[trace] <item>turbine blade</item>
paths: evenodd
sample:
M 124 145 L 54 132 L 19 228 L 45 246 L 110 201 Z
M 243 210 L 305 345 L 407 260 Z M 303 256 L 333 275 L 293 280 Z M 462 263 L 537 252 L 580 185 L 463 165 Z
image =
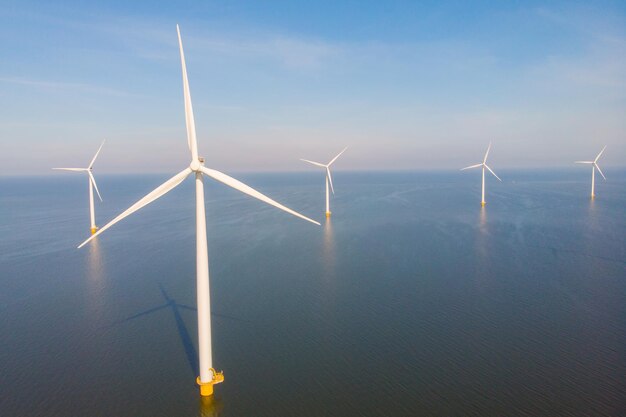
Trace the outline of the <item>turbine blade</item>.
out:
M 597 162 L 600 157 L 606 148 L 606 146 L 604 146 L 604 147 L 601 151 L 597 156 L 594 161 L 594 163 Z
M 92 168 L 93 165 L 105 142 L 106 141 L 103 141 L 95 155 L 91 161 L 88 167 L 88 168 Z
M 595 168 L 597 168 L 599 172 L 602 176 L 604 179 L 605 181 L 606 179 L 606 178 L 603 173 L 598 164 L 594 163 Z
M 94 186 L 94 187 L 101 202 L 103 201 L 100 194 L 96 183 L 95 178 L 90 170 L 87 171 L 90 178 L 90 180 Z
M 594 161 L 575 161 L 575 163 L 582 164 L 594 164 Z
M 464 170 L 475 168 L 479 167 L 483 165 L 481 162 L 480 164 L 478 164 L 466 167 L 461 169 L 461 171 Z
M 110 227 L 121 220 L 145 206 L 157 199 L 171 190 L 181 183 L 193 171 L 188 167 L 158 187 L 138 201 L 125 211 L 119 215 L 97 231 L 96 233 L 79 245 L 78 248 L 82 247 L 94 238 L 102 233 Z
M 329 167 L 326 167 L 327 175 L 329 179 L 331 190 L 334 196 L 334 189 L 332 179 L 331 173 Z
M 54 170 L 61 170 L 70 171 L 79 172 L 86 171 L 89 169 L 85 168 L 51 168 Z
M 321 224 L 282 205 L 243 183 L 221 172 L 211 169 L 205 167 L 201 167 L 201 171 L 208 176 L 229 186 L 242 192 L 289 213 L 295 216 L 303 219 L 315 224 L 319 225 Z
M 327 166 L 321 163 L 316 162 L 304 159 L 299 159 L 302 161 L 318 166 L 326 168 L 325 167 Z
M 186 124 L 188 144 L 190 150 L 192 154 L 192 160 L 196 160 L 198 156 L 195 126 L 193 111 L 190 93 L 187 74 L 183 46 L 179 27 L 177 24 L 177 30 L 181 60 L 184 96 L 184 100 Z
M 490 151 L 491 146 L 491 142 L 490 141 L 488 148 L 484 157 L 483 163 L 486 163 L 486 161 L 488 157 L 488 155 Z
M 502 181 L 489 166 L 485 164 L 484 166 L 499 180 Z
M 329 162 L 327 166 L 329 166 L 333 163 L 334 163 L 337 158 L 349 148 L 347 147 L 345 147 L 342 151 Z

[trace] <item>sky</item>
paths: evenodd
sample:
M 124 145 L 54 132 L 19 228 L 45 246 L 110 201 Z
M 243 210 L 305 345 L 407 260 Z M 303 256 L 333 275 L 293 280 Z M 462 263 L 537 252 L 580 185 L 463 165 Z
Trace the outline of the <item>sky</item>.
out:
M 493 1 L 179 1 L 110 1 L 104 2 L 3 0 L 0 16 L 0 175 L 52 175 L 51 166 L 86 166 L 102 141 L 107 140 L 94 169 L 102 173 L 175 173 L 188 164 L 180 63 L 175 24 L 181 25 L 200 152 L 209 167 L 226 171 L 310 171 L 312 167 L 298 160 L 303 158 L 326 162 L 347 145 L 351 148 L 336 163 L 336 170 L 457 169 L 480 161 L 489 142 L 493 143 L 489 164 L 493 169 L 572 167 L 575 160 L 592 159 L 607 144 L 601 167 L 626 167 L 626 1 L 575 2 Z

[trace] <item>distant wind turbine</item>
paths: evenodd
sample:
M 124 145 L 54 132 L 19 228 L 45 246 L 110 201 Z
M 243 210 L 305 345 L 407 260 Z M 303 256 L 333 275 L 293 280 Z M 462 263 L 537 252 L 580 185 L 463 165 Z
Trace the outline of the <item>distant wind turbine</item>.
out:
M 298 217 L 318 225 L 320 224 L 284 206 L 237 180 L 223 173 L 203 166 L 205 160 L 198 155 L 195 125 L 189 88 L 182 42 L 179 28 L 177 24 L 177 29 L 182 71 L 187 136 L 188 146 L 191 152 L 191 161 L 188 167 L 155 189 L 100 229 L 97 233 L 80 245 L 81 247 L 119 221 L 157 199 L 176 187 L 191 174 L 195 175 L 196 193 L 196 247 L 197 297 L 198 326 L 199 368 L 200 374 L 196 381 L 200 387 L 201 396 L 209 396 L 213 394 L 213 385 L 224 381 L 223 372 L 216 372 L 212 365 L 209 277 L 204 194 L 203 175 L 210 177 L 233 188 Z
M 95 215 L 94 202 L 93 189 L 95 189 L 101 202 L 102 200 L 95 179 L 92 172 L 94 163 L 103 146 L 105 141 L 103 141 L 95 155 L 87 168 L 51 168 L 54 170 L 59 170 L 81 172 L 85 172 L 88 174 L 89 188 L 90 217 L 90 229 L 92 234 L 96 233 L 98 228 L 95 223 Z
M 592 166 L 592 171 L 591 194 L 591 199 L 595 199 L 595 169 L 597 169 L 604 179 L 605 180 L 607 179 L 604 175 L 597 162 L 602 154 L 606 148 L 606 146 L 604 146 L 604 147 L 593 161 L 575 161 L 575 163 L 584 164 L 591 164 Z
M 486 163 L 491 146 L 491 142 L 490 142 L 482 163 L 477 164 L 460 169 L 463 170 L 475 168 L 482 167 L 482 193 L 481 206 L 484 206 L 486 204 L 485 199 L 485 169 L 489 170 L 497 179 L 501 181 L 501 180 L 495 173 Z
M 330 166 L 337 160 L 340 155 L 346 151 L 348 147 L 346 147 L 327 164 L 323 164 L 318 162 L 310 161 L 312 160 L 301 159 L 302 161 L 324 168 L 326 172 L 326 216 L 328 219 L 331 215 L 329 204 L 329 185 L 330 183 L 330 188 L 334 196 L 334 189 L 332 181 L 332 178 L 330 170 Z

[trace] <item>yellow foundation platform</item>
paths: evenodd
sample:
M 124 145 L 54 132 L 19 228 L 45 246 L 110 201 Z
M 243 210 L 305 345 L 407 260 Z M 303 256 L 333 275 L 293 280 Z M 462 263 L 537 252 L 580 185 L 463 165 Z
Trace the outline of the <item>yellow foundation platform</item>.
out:
M 97 232 L 98 228 L 99 227 L 94 227 L 90 229 L 91 233 L 91 234 L 95 234 Z
M 481 202 L 481 206 L 484 207 L 486 203 L 487 202 L 482 201 L 484 202 Z
M 331 212 L 326 212 L 326 218 L 330 218 L 331 216 Z
M 204 383 L 200 381 L 200 377 L 197 377 L 196 382 L 200 387 L 200 392 L 201 396 L 206 397 L 213 395 L 213 386 L 220 383 L 224 382 L 224 377 L 223 372 L 218 372 L 211 368 L 212 373 L 213 377 L 212 381 Z

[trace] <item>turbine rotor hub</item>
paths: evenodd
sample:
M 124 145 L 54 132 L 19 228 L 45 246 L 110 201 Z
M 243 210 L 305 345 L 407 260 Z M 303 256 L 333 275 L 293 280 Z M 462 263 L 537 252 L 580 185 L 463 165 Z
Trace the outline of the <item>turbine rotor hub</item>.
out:
M 190 167 L 191 170 L 195 172 L 199 171 L 202 165 L 200 161 L 196 159 L 191 162 L 189 167 Z

